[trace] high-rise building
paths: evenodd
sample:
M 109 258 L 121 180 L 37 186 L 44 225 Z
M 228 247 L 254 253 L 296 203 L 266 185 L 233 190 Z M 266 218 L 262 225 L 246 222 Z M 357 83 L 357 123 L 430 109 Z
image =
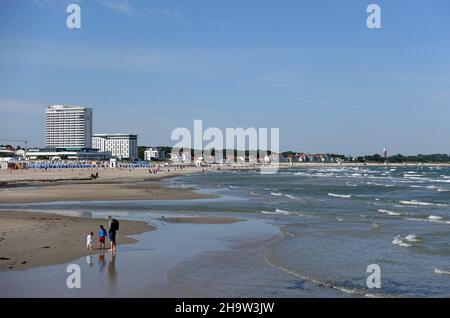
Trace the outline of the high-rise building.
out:
M 133 134 L 94 134 L 92 137 L 92 147 L 95 149 L 99 149 L 99 151 L 107 151 L 111 152 L 113 157 L 115 157 L 120 160 L 126 159 L 129 160 L 133 160 L 138 158 L 138 152 L 137 135 Z
M 45 139 L 46 147 L 53 148 L 91 148 L 92 140 L 92 109 L 84 107 L 68 105 L 49 105 L 46 110 L 45 131 Z

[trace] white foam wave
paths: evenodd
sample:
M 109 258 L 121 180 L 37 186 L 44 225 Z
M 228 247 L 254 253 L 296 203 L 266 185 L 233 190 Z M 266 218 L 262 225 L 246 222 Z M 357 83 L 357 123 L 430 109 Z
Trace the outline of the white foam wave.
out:
M 442 217 L 433 215 L 431 215 L 427 217 L 429 218 L 427 219 L 432 220 L 442 220 Z
M 439 179 L 432 179 L 428 180 L 431 182 L 442 183 L 450 183 L 450 180 L 446 179 L 445 180 Z
M 421 218 L 403 218 L 406 220 L 411 221 L 428 222 L 436 223 L 441 224 L 450 224 L 450 221 L 439 220 L 426 218 L 427 219 Z
M 406 178 L 411 178 L 409 179 L 417 178 L 421 178 L 425 177 L 423 175 L 415 174 L 404 174 L 403 176 Z
M 413 245 L 409 243 L 418 242 L 419 240 L 416 234 L 409 234 L 408 235 L 404 237 L 400 235 L 398 235 L 393 239 L 392 244 L 397 245 L 403 247 L 409 247 Z
M 447 204 L 433 203 L 427 202 L 423 202 L 415 200 L 409 200 L 411 201 L 404 200 L 400 200 L 402 201 L 398 201 L 402 204 L 409 205 L 427 206 L 442 206 L 440 207 L 448 206 Z
M 282 196 L 283 194 L 279 192 L 271 192 L 270 195 L 275 196 Z
M 280 209 L 276 209 L 275 212 L 279 214 L 283 214 L 287 215 L 295 213 L 296 212 L 292 212 Z
M 328 196 L 334 197 L 345 198 L 351 198 L 352 195 L 350 194 L 342 194 L 328 193 Z
M 297 212 L 292 212 L 280 209 L 276 209 L 275 211 L 261 211 L 262 214 L 267 214 L 278 215 L 282 214 L 280 215 L 289 215 L 294 214 Z
M 414 234 L 410 234 L 406 236 L 405 239 L 406 241 L 411 242 L 418 242 L 419 240 L 417 236 L 417 235 Z
M 438 269 L 439 268 L 435 268 L 433 272 L 435 274 L 446 275 L 450 275 L 450 271 Z
M 401 213 L 388 210 L 384 209 L 378 209 L 378 212 L 387 214 L 393 216 L 397 216 L 401 215 Z
M 397 245 L 403 247 L 409 247 L 413 245 L 404 242 L 404 238 L 399 235 L 398 235 L 393 239 L 392 244 Z

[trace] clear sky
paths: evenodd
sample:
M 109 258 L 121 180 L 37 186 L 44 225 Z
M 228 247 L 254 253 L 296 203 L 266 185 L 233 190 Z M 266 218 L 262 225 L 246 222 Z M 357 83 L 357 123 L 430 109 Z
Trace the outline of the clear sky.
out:
M 379 153 L 384 146 L 392 153 L 450 153 L 450 0 L 345 1 L 257 0 L 180 0 L 176 1 L 100 0 L 71 1 L 59 0 L 1 0 L 0 8 L 0 138 L 29 139 L 32 145 L 44 145 L 44 112 L 46 105 L 56 103 L 76 104 L 94 108 L 94 133 L 122 132 L 138 134 L 141 145 L 173 145 L 169 135 L 175 127 L 193 128 L 193 119 L 202 119 L 205 127 L 280 127 L 281 150 L 359 154 Z M 81 8 L 82 29 L 71 30 L 66 27 L 66 5 L 77 2 Z M 366 27 L 366 6 L 375 2 L 381 6 L 382 29 L 371 30 Z

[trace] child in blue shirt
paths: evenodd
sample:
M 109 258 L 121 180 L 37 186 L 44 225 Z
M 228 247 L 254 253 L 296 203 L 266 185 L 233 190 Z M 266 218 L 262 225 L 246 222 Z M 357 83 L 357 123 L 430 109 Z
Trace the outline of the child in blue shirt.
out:
M 104 229 L 103 225 L 100 225 L 100 228 L 98 232 L 99 239 L 100 245 L 100 249 L 104 249 L 105 247 L 105 240 L 107 235 L 107 231 Z

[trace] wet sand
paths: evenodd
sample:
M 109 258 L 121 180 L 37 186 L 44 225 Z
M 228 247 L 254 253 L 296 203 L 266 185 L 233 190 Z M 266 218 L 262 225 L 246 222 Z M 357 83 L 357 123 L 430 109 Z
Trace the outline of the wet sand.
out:
M 114 258 L 111 253 L 83 256 L 66 262 L 48 266 L 32 268 L 22 271 L 0 271 L 0 297 L 86 297 L 90 298 L 107 297 L 191 297 L 204 298 L 213 295 L 208 287 L 215 289 L 216 283 L 225 289 L 227 294 L 218 294 L 222 297 L 250 297 L 253 290 L 265 291 L 261 281 L 265 281 L 264 277 L 254 275 L 253 258 L 243 257 L 250 262 L 244 266 L 251 274 L 239 278 L 238 285 L 249 286 L 249 290 L 236 292 L 228 280 L 229 271 L 235 270 L 242 274 L 242 267 L 236 268 L 233 263 L 234 259 L 230 262 L 226 261 L 221 264 L 222 268 L 210 267 L 194 267 L 192 281 L 189 277 L 167 276 L 176 265 L 183 265 L 185 261 L 216 255 L 216 252 L 234 250 L 234 246 L 243 242 L 263 243 L 279 234 L 279 229 L 258 220 L 248 220 L 231 224 L 220 224 L 213 226 L 205 224 L 184 224 L 155 222 L 161 225 L 157 231 L 144 232 L 136 236 L 138 242 L 120 247 Z M 81 270 L 81 288 L 67 289 L 66 282 L 68 275 L 66 271 L 68 264 L 78 264 Z M 194 285 L 206 282 L 206 289 L 197 290 Z M 202 280 L 204 276 L 213 277 L 215 282 Z M 291 292 L 298 293 L 298 289 Z
M 233 218 L 234 217 L 204 216 L 200 217 L 164 217 L 159 220 L 164 221 L 168 223 L 181 223 L 202 224 L 229 224 L 244 221 L 243 219 Z
M 100 224 L 107 225 L 107 220 L 70 217 L 52 214 L 20 212 L 0 212 L 0 271 L 9 270 L 18 270 L 38 266 L 56 264 L 73 260 L 82 256 L 99 252 L 97 232 Z M 121 244 L 127 244 L 136 242 L 136 240 L 126 236 L 156 229 L 144 222 L 120 220 L 120 229 L 117 233 L 118 252 Z M 86 252 L 86 237 L 90 232 L 94 232 L 94 250 Z M 107 246 L 109 246 L 109 240 L 107 240 Z
M 29 203 L 67 201 L 100 201 L 123 200 L 177 200 L 194 199 L 211 198 L 215 196 L 193 192 L 193 189 L 184 189 L 164 187 L 157 183 L 137 183 L 95 183 L 55 184 L 24 187 L 7 188 L 0 189 L 0 204 Z
M 97 233 L 100 224 L 106 225 L 108 220 L 65 216 L 58 214 L 14 211 L 10 212 L 0 212 L 0 271 L 15 270 L 21 270 L 33 267 L 64 263 L 87 255 L 96 254 L 106 250 L 98 249 L 98 240 Z M 155 230 L 156 228 L 144 222 L 123 220 L 120 220 L 120 229 L 117 233 L 118 253 L 120 253 L 120 245 L 133 243 L 137 241 L 127 236 Z M 205 224 L 215 224 L 220 225 L 236 223 L 245 220 L 236 218 L 215 216 L 189 217 L 168 217 L 160 220 L 168 223 Z M 94 250 L 86 251 L 86 237 L 90 232 L 94 232 Z M 106 244 L 109 248 L 109 239 Z

